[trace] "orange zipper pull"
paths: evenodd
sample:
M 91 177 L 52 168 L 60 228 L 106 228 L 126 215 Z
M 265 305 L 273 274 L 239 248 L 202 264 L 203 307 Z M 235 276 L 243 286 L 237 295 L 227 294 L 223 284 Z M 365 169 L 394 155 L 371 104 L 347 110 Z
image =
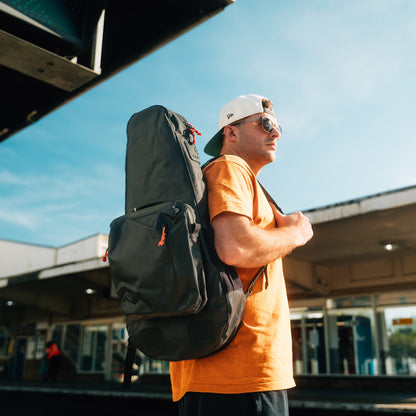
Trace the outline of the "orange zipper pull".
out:
M 166 228 L 167 227 L 163 227 L 162 232 L 161 238 L 158 244 L 158 246 L 163 246 L 165 242 L 166 234 L 165 232 Z

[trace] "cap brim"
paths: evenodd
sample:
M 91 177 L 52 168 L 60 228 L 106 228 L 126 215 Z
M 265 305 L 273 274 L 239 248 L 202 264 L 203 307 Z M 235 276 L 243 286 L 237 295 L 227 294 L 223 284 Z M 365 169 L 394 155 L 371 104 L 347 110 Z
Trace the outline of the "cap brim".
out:
M 222 139 L 223 129 L 222 129 L 216 133 L 206 145 L 204 149 L 204 152 L 212 156 L 219 156 L 221 152 L 222 144 Z

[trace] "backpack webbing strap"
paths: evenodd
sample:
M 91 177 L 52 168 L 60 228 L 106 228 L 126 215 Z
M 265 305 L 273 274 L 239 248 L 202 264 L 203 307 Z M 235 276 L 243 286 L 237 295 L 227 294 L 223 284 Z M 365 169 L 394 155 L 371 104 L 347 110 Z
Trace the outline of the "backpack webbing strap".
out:
M 273 205 L 277 208 L 280 213 L 284 214 L 283 210 L 278 205 L 267 191 L 260 182 L 258 182 L 264 193 L 269 203 L 269 204 Z
M 259 276 L 264 272 L 266 272 L 267 265 L 260 268 L 260 269 L 250 283 L 249 287 L 248 288 L 245 293 L 246 297 L 247 297 L 251 294 L 255 284 Z
M 247 297 L 251 294 L 255 284 L 258 278 L 263 272 L 266 273 L 267 271 L 267 264 L 260 269 L 250 283 L 245 293 L 246 297 Z M 269 203 L 272 204 L 283 214 L 282 210 L 266 190 L 260 182 L 258 182 L 264 193 Z M 209 159 L 205 164 L 203 164 L 201 168 L 202 170 L 206 167 L 211 163 L 222 156 L 222 155 Z
M 267 274 L 267 265 L 264 265 L 258 272 L 251 282 L 246 292 L 246 297 L 248 297 L 251 293 L 258 278 L 263 272 Z M 277 209 L 279 211 L 283 214 L 282 210 L 270 195 L 262 185 L 260 182 L 258 182 L 264 193 L 270 205 L 274 205 Z
M 130 389 L 131 387 L 132 369 L 136 352 L 136 348 L 131 346 L 129 342 L 128 346 L 125 361 L 124 373 L 123 386 L 125 388 Z
M 206 167 L 211 163 L 222 156 L 223 155 L 219 155 L 219 156 L 214 157 L 210 159 L 201 166 L 201 170 L 205 169 L 205 167 Z

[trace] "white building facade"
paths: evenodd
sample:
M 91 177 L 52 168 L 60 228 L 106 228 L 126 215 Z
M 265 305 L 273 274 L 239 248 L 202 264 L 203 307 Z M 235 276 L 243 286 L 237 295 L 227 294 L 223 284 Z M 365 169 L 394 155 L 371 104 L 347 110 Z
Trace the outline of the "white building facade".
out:
M 411 377 L 416 375 L 416 187 L 410 187 L 305 212 L 313 224 L 315 235 L 309 244 L 296 250 L 283 261 L 291 311 L 294 367 L 296 375 L 340 375 L 395 376 Z M 66 369 L 61 378 L 71 380 L 84 380 L 121 381 L 128 336 L 124 324 L 124 317 L 111 284 L 108 262 L 103 261 L 108 242 L 107 235 L 98 234 L 59 248 L 38 246 L 0 240 L 0 379 L 34 380 L 38 379 L 46 341 L 55 340 L 61 346 L 66 358 Z M 142 356 L 142 365 L 135 378 L 144 372 L 168 372 L 168 363 L 155 361 Z

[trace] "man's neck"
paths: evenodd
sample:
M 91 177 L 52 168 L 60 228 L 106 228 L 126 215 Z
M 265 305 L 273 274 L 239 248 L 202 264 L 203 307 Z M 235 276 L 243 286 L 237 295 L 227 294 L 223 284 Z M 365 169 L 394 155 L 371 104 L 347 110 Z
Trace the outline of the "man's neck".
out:
M 264 166 L 257 163 L 254 160 L 247 157 L 239 156 L 240 158 L 244 160 L 253 172 L 256 178 Z
M 256 177 L 257 177 L 263 167 L 264 166 L 257 167 L 257 165 L 241 155 L 234 152 L 223 152 L 220 154 L 226 155 L 235 156 L 245 161 L 245 162 L 249 167 Z

